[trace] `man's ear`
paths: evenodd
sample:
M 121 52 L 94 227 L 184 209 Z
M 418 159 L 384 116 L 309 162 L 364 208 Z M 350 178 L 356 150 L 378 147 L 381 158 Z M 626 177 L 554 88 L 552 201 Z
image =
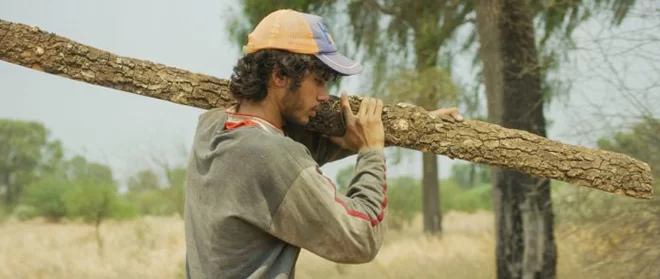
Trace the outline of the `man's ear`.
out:
M 288 81 L 289 81 L 288 77 L 283 74 L 282 73 L 277 67 L 274 67 L 272 71 L 271 70 L 270 82 L 272 86 L 277 87 L 285 87 L 288 85 Z

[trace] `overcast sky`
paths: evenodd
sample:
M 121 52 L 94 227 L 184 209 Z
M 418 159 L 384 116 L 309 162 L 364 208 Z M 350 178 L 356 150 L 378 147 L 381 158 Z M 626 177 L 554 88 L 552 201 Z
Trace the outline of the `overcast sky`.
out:
M 149 166 L 150 156 L 183 162 L 182 152 L 189 148 L 200 109 L 193 108 L 104 88 L 38 72 L 0 61 L 0 117 L 40 121 L 51 131 L 53 137 L 61 140 L 70 154 L 82 154 L 93 160 L 109 164 L 114 169 L 117 178 L 123 179 L 142 168 Z M 68 0 L 0 0 L 0 19 L 37 26 L 42 29 L 119 55 L 148 60 L 226 79 L 239 55 L 236 44 L 228 40 L 224 18 L 239 11 L 234 1 L 203 0 L 187 1 L 159 0 L 125 0 L 103 1 Z M 592 145 L 592 138 L 574 136 L 580 127 L 585 127 L 585 119 L 594 119 L 594 106 L 600 106 L 607 111 L 624 112 L 632 107 L 617 104 L 622 95 L 592 76 L 594 64 L 583 53 L 570 71 L 561 74 L 567 77 L 583 77 L 570 96 L 570 105 L 555 102 L 546 115 L 554 122 L 548 137 L 575 144 Z M 420 177 L 419 155 L 401 165 L 388 167 L 389 176 L 405 173 Z M 338 168 L 355 162 L 352 157 L 326 166 L 322 169 L 333 179 Z M 628 79 L 640 78 L 638 72 L 650 68 L 629 60 Z M 604 28 L 597 23 L 578 33 L 588 41 L 590 32 L 598 32 Z M 450 160 L 441 156 L 441 177 L 449 175 Z M 649 93 L 659 100 L 660 92 L 654 87 Z M 360 81 L 359 76 L 348 78 L 352 85 Z M 355 87 L 347 87 L 348 92 L 354 93 Z M 456 62 L 466 65 L 470 62 L 466 60 Z M 648 83 L 658 82 L 653 77 Z

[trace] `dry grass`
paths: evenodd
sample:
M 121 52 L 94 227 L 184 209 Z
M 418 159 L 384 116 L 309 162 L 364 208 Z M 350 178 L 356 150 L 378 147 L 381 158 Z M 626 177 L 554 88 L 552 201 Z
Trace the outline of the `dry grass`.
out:
M 183 263 L 185 255 L 183 223 L 179 218 L 146 217 L 139 220 L 119 222 L 108 222 L 101 227 L 104 243 L 103 254 L 99 253 L 93 226 L 75 223 L 59 224 L 48 224 L 38 220 L 26 222 L 7 221 L 0 226 L 0 278 L 183 278 Z M 444 219 L 445 233 L 440 237 L 425 236 L 421 232 L 421 223 L 419 219 L 402 231 L 388 233 L 385 244 L 377 258 L 372 263 L 361 265 L 340 265 L 327 261 L 307 252 L 303 252 L 297 268 L 298 278 L 494 278 L 495 267 L 494 260 L 493 217 L 491 213 L 482 212 L 475 214 L 449 213 Z M 588 278 L 618 278 L 604 269 L 600 272 L 583 272 L 583 263 L 587 253 L 593 253 L 592 245 L 588 240 L 596 235 L 598 231 L 574 226 L 558 227 L 557 238 L 559 251 L 558 278 L 578 278 L 581 274 Z
M 491 213 L 464 214 L 456 213 L 450 213 L 443 219 L 445 232 L 441 237 L 425 236 L 422 232 L 422 223 L 421 218 L 417 218 L 410 227 L 398 232 L 390 232 L 386 237 L 386 242 L 376 259 L 371 263 L 360 265 L 341 265 L 331 263 L 306 251 L 302 253 L 297 271 L 301 278 L 492 278 L 495 270 L 494 259 L 493 218 Z
M 99 253 L 94 227 L 87 225 L 74 223 L 62 224 L 48 224 L 38 220 L 22 223 L 9 221 L 0 226 L 0 278 L 177 278 L 185 255 L 182 220 L 174 218 L 157 218 L 147 217 L 139 220 L 127 222 L 109 222 L 101 225 L 101 232 L 104 243 L 103 255 Z

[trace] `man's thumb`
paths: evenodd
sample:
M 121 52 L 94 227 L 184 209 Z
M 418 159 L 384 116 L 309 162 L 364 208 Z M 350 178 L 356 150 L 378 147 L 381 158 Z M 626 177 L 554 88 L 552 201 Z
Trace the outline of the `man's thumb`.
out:
M 345 119 L 349 119 L 349 117 L 353 116 L 353 113 L 351 109 L 347 94 L 344 90 L 341 95 L 341 103 L 342 109 Z
M 344 141 L 343 137 L 335 136 L 331 136 L 329 137 L 330 141 L 339 146 L 343 148 L 344 146 Z

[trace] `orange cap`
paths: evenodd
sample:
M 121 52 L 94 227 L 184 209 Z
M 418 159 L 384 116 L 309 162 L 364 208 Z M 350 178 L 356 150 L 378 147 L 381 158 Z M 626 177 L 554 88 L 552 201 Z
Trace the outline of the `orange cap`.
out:
M 244 53 L 252 53 L 264 49 L 277 49 L 304 54 L 313 54 L 330 67 L 341 74 L 346 75 L 352 75 L 361 72 L 362 68 L 359 62 L 354 61 L 339 53 L 336 46 L 321 17 L 315 15 L 299 12 L 289 9 L 282 9 L 271 13 L 261 20 L 261 21 L 248 36 L 248 42 L 244 49 Z

